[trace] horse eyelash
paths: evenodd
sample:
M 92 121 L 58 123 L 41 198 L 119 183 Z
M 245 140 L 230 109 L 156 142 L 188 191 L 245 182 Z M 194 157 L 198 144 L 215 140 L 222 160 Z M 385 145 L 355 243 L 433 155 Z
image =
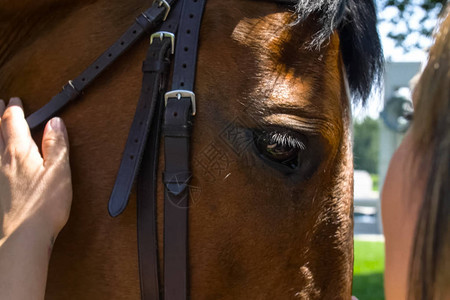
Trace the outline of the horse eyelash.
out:
M 272 132 L 273 133 L 269 133 L 269 139 L 270 143 L 276 143 L 282 146 L 288 146 L 294 148 L 301 149 L 299 150 L 304 150 L 306 149 L 306 145 L 298 138 L 288 133 Z

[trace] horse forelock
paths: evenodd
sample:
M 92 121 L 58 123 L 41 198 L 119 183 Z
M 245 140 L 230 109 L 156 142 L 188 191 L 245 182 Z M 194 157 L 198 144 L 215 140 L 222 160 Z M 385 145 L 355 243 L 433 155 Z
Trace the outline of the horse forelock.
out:
M 378 88 L 381 84 L 384 62 L 382 49 L 376 26 L 377 22 L 375 4 L 371 1 L 347 0 L 299 0 L 296 6 L 296 12 L 298 16 L 296 24 L 300 24 L 307 21 L 312 17 L 314 21 L 318 23 L 317 32 L 314 33 L 308 46 L 312 49 L 318 49 L 323 45 L 328 42 L 331 35 L 337 30 L 341 40 L 341 49 L 344 63 L 346 68 L 348 79 L 353 101 L 365 103 L 368 97 L 374 88 Z
M 329 38 L 341 21 L 343 16 L 346 0 L 299 0 L 296 6 L 296 12 L 298 16 L 297 23 L 301 23 L 306 20 L 311 16 L 315 16 L 315 21 L 319 23 L 318 30 L 311 38 L 309 45 L 310 48 L 320 48 Z
M 381 85 L 384 66 L 384 60 L 383 53 L 376 25 L 377 23 L 375 4 L 371 1 L 347 0 L 347 4 L 346 13 L 339 29 L 340 38 L 342 42 L 341 47 L 343 59 L 347 71 L 349 84 L 354 100 L 361 100 L 363 105 L 374 87 L 378 89 Z

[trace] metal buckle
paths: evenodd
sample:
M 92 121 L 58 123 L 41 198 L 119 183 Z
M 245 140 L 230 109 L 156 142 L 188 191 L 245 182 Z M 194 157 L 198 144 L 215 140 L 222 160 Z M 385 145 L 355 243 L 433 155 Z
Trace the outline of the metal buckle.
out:
M 192 91 L 184 90 L 174 90 L 166 93 L 165 94 L 165 104 L 167 107 L 167 102 L 169 98 L 176 98 L 179 100 L 182 98 L 190 98 L 191 100 L 192 111 L 190 115 L 195 116 L 196 112 L 196 106 L 195 95 Z
M 171 42 L 171 54 L 174 54 L 175 46 L 175 35 L 172 33 L 164 31 L 158 31 L 160 32 L 153 33 L 150 38 L 150 44 L 152 44 L 155 37 L 157 38 L 159 37 L 161 41 L 165 38 L 167 37 L 170 38 Z
M 171 8 L 170 4 L 165 0 L 154 0 L 153 4 L 154 3 L 157 2 L 159 3 L 158 7 L 162 7 L 160 6 L 164 5 L 166 9 L 165 17 L 164 15 L 163 20 L 164 22 L 167 18 Z

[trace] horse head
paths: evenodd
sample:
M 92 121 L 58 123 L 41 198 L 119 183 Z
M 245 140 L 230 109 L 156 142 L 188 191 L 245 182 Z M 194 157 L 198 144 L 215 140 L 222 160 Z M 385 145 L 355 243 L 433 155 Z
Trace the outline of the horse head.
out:
M 372 1 L 340 0 L 302 0 L 295 4 L 253 0 L 210 1 L 206 5 L 200 35 L 196 82 L 197 113 L 195 117 L 191 143 L 193 180 L 190 184 L 189 223 L 189 272 L 190 296 L 195 299 L 263 299 L 267 298 L 346 299 L 350 298 L 353 265 L 352 170 L 350 102 L 365 100 L 382 69 L 381 49 L 376 29 L 375 7 Z M 72 214 L 55 247 L 49 273 L 48 298 L 123 299 L 137 298 L 139 294 L 134 200 L 120 218 L 110 219 L 106 207 L 139 94 L 141 78 L 140 67 L 148 42 L 143 40 L 114 64 L 111 69 L 86 91 L 83 98 L 61 112 L 70 134 L 74 190 Z M 67 80 L 76 76 L 86 67 L 133 22 L 137 13 L 145 8 L 146 1 L 136 0 L 126 2 L 95 0 L 76 2 L 49 0 L 40 2 L 20 0 L 9 3 L 0 12 L 11 22 L 0 21 L 5 35 L 0 38 L 11 43 L 9 48 L 0 48 L 0 96 L 5 98 L 19 93 L 29 114 L 43 105 Z M 163 186 L 160 174 L 157 199 L 159 244 L 163 245 Z

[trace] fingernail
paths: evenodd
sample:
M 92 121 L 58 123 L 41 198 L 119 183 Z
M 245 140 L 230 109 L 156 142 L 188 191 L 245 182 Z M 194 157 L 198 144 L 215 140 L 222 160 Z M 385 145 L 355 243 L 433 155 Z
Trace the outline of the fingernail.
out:
M 61 131 L 63 127 L 62 120 L 58 117 L 54 117 L 56 118 L 51 119 L 50 124 L 51 129 L 55 130 L 56 131 Z
M 8 106 L 15 105 L 22 105 L 22 102 L 20 98 L 16 97 L 11 97 L 13 98 L 10 98 L 8 105 Z

